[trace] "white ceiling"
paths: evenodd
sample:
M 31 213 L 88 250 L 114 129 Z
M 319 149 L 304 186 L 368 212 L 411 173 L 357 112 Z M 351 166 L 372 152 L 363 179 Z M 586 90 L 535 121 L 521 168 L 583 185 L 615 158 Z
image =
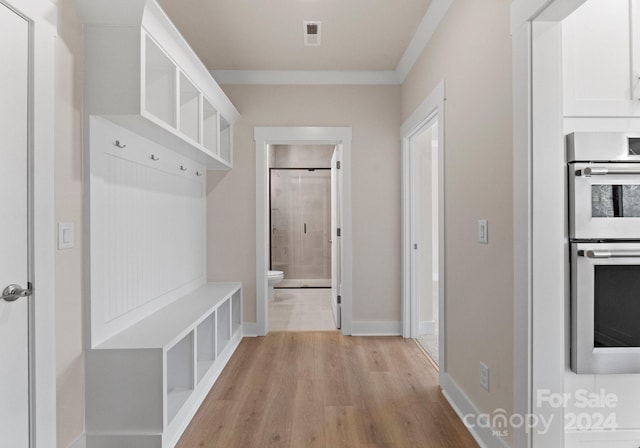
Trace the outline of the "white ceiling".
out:
M 432 0 L 157 0 L 206 66 L 211 70 L 364 70 L 368 71 L 395 70 Z M 303 47 L 303 20 L 318 20 L 322 22 L 322 45 L 318 47 Z

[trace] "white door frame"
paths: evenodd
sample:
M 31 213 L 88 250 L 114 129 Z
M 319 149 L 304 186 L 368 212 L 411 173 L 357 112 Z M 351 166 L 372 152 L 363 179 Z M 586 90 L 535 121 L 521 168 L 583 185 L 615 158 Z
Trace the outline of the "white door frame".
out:
M 412 292 L 412 284 L 413 280 L 411 259 L 413 250 L 412 207 L 414 196 L 412 192 L 413 176 L 412 161 L 413 157 L 412 138 L 428 125 L 437 119 L 438 125 L 438 199 L 437 203 L 438 211 L 438 295 L 439 313 L 438 320 L 439 342 L 439 357 L 438 361 L 441 375 L 446 371 L 446 340 L 445 336 L 446 318 L 446 302 L 445 290 L 446 286 L 445 263 L 445 150 L 446 146 L 444 137 L 445 119 L 446 83 L 443 79 L 423 102 L 401 126 L 402 168 L 402 304 L 403 330 L 403 338 L 414 338 L 418 336 L 419 322 L 419 305 L 416 297 Z
M 566 211 L 557 207 L 557 190 L 554 183 L 545 182 L 544 173 L 550 161 L 557 161 L 563 150 L 562 131 L 561 36 L 556 30 L 544 39 L 544 50 L 534 47 L 540 26 L 552 28 L 578 8 L 585 0 L 516 0 L 512 3 L 511 18 L 513 53 L 514 229 L 514 414 L 525 415 L 533 413 L 558 422 L 545 434 L 514 427 L 514 446 L 526 448 L 531 447 L 560 448 L 564 446 L 563 409 L 539 408 L 535 406 L 537 390 L 563 391 L 566 365 L 565 348 L 566 322 L 547 321 L 533 316 L 565 316 L 565 303 L 556 299 L 565 295 L 564 273 L 557 270 L 558 256 L 564 260 L 562 230 Z
M 57 8 L 50 0 L 0 0 L 4 4 L 25 18 L 30 24 L 30 56 L 31 72 L 29 93 L 32 111 L 29 117 L 29 142 L 31 177 L 31 210 L 32 222 L 31 272 L 34 294 L 29 298 L 30 340 L 30 417 L 31 447 L 43 448 L 56 446 L 56 356 L 55 333 L 55 302 L 54 173 L 54 66 Z
M 269 266 L 269 189 L 268 184 L 269 156 L 269 146 L 276 144 L 300 145 L 304 144 L 337 145 L 341 147 L 341 191 L 342 197 L 341 210 L 342 250 L 341 327 L 343 335 L 350 335 L 352 327 L 352 227 L 351 204 L 351 149 L 352 127 L 255 127 L 254 134 L 256 150 L 256 333 L 261 336 L 268 334 L 268 290 L 267 273 Z

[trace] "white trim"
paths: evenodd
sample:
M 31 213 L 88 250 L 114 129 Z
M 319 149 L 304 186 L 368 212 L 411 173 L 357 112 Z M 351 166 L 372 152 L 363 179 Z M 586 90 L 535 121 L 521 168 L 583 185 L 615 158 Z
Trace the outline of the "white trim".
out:
M 212 70 L 211 74 L 218 84 L 259 85 L 401 85 L 404 81 L 428 44 L 451 6 L 454 0 L 432 0 L 414 35 L 404 52 L 395 70 L 377 71 L 342 71 L 338 70 L 330 71 L 310 71 L 294 70 L 288 71 L 266 70 Z
M 80 437 L 69 446 L 69 448 L 86 448 L 87 446 L 87 441 L 86 434 L 83 433 Z
M 469 398 L 464 392 L 450 376 L 441 372 L 440 377 L 440 383 L 443 394 L 458 416 L 463 422 L 468 421 L 474 423 L 476 422 L 476 416 L 480 415 L 480 412 Z M 481 427 L 477 425 L 470 427 L 467 424 L 467 428 L 478 444 L 482 448 L 507 448 L 509 447 L 504 438 L 498 436 L 493 432 L 493 428 Z
M 264 336 L 268 331 L 268 286 L 267 277 L 269 248 L 268 209 L 268 153 L 269 145 L 276 144 L 329 144 L 341 146 L 342 164 L 342 214 L 342 253 L 341 274 L 342 284 L 341 327 L 343 334 L 350 335 L 352 331 L 352 211 L 351 204 L 351 149 L 352 127 L 255 127 L 254 134 L 256 149 L 256 313 L 257 335 Z
M 420 321 L 419 324 L 419 335 L 430 335 L 435 334 L 435 321 L 431 320 L 432 321 Z
M 422 103 L 401 126 L 402 152 L 402 299 L 402 335 L 406 338 L 414 338 L 418 336 L 418 305 L 412 298 L 412 278 L 411 274 L 412 236 L 411 203 L 413 199 L 411 189 L 412 157 L 411 138 L 437 117 L 438 123 L 438 220 L 439 239 L 438 274 L 441 281 L 438 282 L 438 294 L 439 314 L 438 318 L 439 348 L 439 358 L 438 363 L 442 372 L 446 372 L 446 340 L 445 336 L 446 316 L 446 307 L 445 260 L 446 256 L 445 237 L 446 233 L 445 220 L 445 161 L 446 155 L 445 120 L 446 83 L 443 79 Z
M 398 79 L 397 72 L 392 70 L 388 71 L 288 71 L 254 70 L 214 70 L 210 72 L 218 84 L 278 85 L 397 85 L 401 83 Z
M 397 321 L 382 321 L 378 322 L 372 321 L 354 321 L 352 324 L 352 336 L 400 336 L 402 327 L 401 322 Z
M 548 329 L 549 323 L 540 321 L 534 316 L 553 315 L 561 304 L 557 304 L 557 281 L 552 281 L 555 291 L 551 294 L 545 272 L 545 257 L 557 259 L 558 246 L 552 248 L 545 236 L 548 225 L 546 221 L 549 211 L 553 216 L 554 227 L 558 225 L 556 207 L 547 208 L 542 194 L 549 194 L 546 188 L 539 189 L 541 179 L 539 168 L 562 147 L 561 131 L 553 120 L 562 119 L 561 71 L 557 67 L 561 46 L 561 38 L 558 33 L 547 39 L 546 48 L 536 48 L 537 58 L 532 57 L 536 37 L 544 36 L 545 29 L 554 26 L 582 4 L 586 0 L 515 0 L 512 5 L 513 55 L 514 143 L 514 412 L 518 414 L 534 413 L 540 415 L 560 417 L 556 427 L 546 434 L 516 430 L 514 436 L 515 445 L 525 447 L 564 447 L 565 434 L 562 426 L 561 409 L 558 415 L 547 409 L 533 409 L 533 392 L 537 389 L 546 389 L 563 393 L 566 348 L 563 344 L 566 324 L 557 329 L 557 322 L 552 325 L 551 338 Z M 551 233 L 557 244 L 563 238 L 557 238 L 556 229 Z M 541 28 L 533 29 L 536 21 L 542 22 Z M 534 232 L 534 227 L 545 231 Z M 565 253 L 565 271 L 567 265 Z M 538 80 L 534 88 L 534 80 Z
M 640 438 L 640 430 L 636 429 L 626 430 L 617 429 L 613 430 L 590 431 L 592 430 L 566 432 L 564 448 L 584 448 L 587 443 L 590 448 L 608 448 L 612 446 L 619 447 L 625 446 L 636 447 Z M 611 442 L 619 442 L 614 444 Z
M 256 322 L 243 322 L 243 327 L 242 329 L 243 333 L 243 337 L 256 337 L 259 335 L 258 330 L 258 323 Z
M 33 201 L 31 206 L 33 221 L 32 270 L 31 274 L 34 287 L 34 295 L 30 299 L 30 335 L 31 393 L 30 405 L 32 445 L 40 448 L 55 447 L 56 439 L 56 368 L 55 317 L 55 269 L 54 188 L 54 70 L 55 40 L 57 33 L 57 7 L 48 0 L 0 0 L 31 21 L 31 61 L 33 73 L 30 85 L 30 96 L 33 111 L 30 120 L 30 143 L 32 154 Z
M 407 47 L 396 69 L 396 75 L 400 84 L 402 84 L 419 58 L 451 6 L 454 0 L 433 0 L 430 5 L 425 15 L 421 21 L 412 40 Z

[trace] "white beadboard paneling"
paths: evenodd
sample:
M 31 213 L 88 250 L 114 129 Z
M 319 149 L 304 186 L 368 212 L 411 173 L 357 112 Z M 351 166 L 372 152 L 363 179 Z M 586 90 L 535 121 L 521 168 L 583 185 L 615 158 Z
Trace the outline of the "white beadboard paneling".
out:
M 91 117 L 91 238 L 92 242 L 91 267 L 91 341 L 94 346 L 115 333 L 205 283 L 205 247 L 206 191 L 205 176 L 197 176 L 195 172 L 205 172 L 205 167 L 137 135 L 103 118 Z M 118 148 L 113 144 L 117 139 L 127 148 Z M 154 162 L 152 155 L 160 159 Z

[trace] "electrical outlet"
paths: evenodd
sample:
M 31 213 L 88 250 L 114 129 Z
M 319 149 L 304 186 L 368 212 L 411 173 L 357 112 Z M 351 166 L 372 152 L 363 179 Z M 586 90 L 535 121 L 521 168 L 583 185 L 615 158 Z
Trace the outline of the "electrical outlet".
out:
M 488 221 L 485 219 L 480 219 L 482 220 L 478 220 L 478 242 L 484 244 L 488 244 Z
M 490 387 L 489 388 L 490 380 L 490 374 L 489 367 L 482 362 L 480 362 L 479 379 L 480 385 L 487 391 L 489 391 Z

